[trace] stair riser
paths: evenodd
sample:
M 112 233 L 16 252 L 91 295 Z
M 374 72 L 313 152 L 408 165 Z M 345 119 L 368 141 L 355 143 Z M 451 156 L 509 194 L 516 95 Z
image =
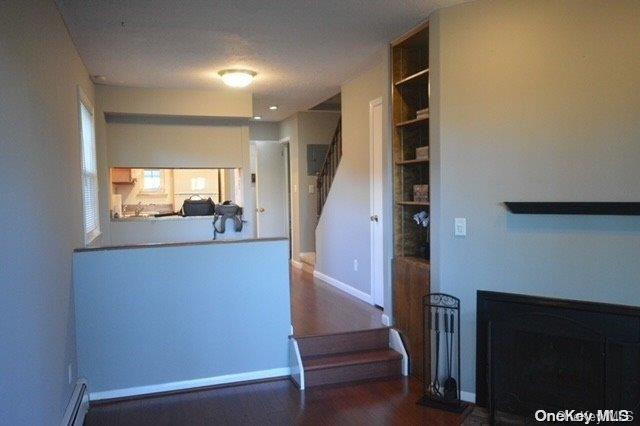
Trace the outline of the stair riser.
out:
M 360 364 L 330 368 L 320 370 L 306 371 L 305 376 L 306 387 L 308 387 L 351 382 L 365 380 L 398 377 L 401 375 L 401 360 L 390 360 L 384 362 Z
M 389 346 L 389 329 L 380 329 L 378 330 L 368 330 L 360 332 L 313 337 L 297 338 L 302 358 L 313 356 L 325 355 L 386 348 Z

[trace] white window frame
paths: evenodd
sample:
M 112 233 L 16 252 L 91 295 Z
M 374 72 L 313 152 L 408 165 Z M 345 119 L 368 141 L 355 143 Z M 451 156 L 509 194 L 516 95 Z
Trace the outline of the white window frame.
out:
M 165 169 L 148 168 L 150 169 L 142 169 L 141 174 L 141 188 L 139 192 L 140 195 L 167 195 L 166 190 Z M 145 171 L 159 171 L 159 180 L 160 184 L 157 189 L 145 189 Z
M 99 188 L 98 175 L 97 152 L 95 132 L 95 117 L 93 105 L 81 87 L 78 85 L 78 119 L 80 154 L 81 185 L 83 213 L 83 232 L 85 245 L 88 245 L 101 235 L 100 225 L 99 202 Z M 84 161 L 85 155 L 85 145 L 82 120 L 82 112 L 84 106 L 91 116 L 91 131 L 93 155 L 93 170 L 87 169 Z M 87 206 L 85 203 L 85 181 L 90 179 L 90 184 L 94 186 L 95 197 L 94 206 L 95 217 L 93 219 L 96 225 L 93 229 L 87 229 Z

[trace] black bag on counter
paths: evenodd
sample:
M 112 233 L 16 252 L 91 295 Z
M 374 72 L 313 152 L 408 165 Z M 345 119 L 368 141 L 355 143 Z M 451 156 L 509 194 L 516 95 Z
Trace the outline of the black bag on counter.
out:
M 211 198 L 205 199 L 199 198 L 195 200 L 193 196 L 188 199 L 184 200 L 183 205 L 181 211 L 182 216 L 200 216 L 213 215 L 215 211 L 215 204 Z

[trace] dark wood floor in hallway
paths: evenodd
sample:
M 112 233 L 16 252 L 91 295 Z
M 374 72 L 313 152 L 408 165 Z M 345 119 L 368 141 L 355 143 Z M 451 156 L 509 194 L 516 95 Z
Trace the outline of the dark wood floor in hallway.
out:
M 383 327 L 382 320 L 382 311 L 328 284 L 308 273 L 296 268 L 292 268 L 291 275 L 292 309 L 292 318 L 295 336 L 301 336 L 318 335 L 376 328 Z

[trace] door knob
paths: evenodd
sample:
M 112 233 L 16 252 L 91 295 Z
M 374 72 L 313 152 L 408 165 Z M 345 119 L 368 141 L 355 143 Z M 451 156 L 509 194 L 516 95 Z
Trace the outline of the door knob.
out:
M 379 220 L 377 215 L 372 215 L 371 217 L 370 215 L 370 220 L 373 222 L 378 222 L 378 220 Z
M 259 208 L 258 211 L 259 212 L 261 213 L 265 211 L 265 209 L 263 208 Z

